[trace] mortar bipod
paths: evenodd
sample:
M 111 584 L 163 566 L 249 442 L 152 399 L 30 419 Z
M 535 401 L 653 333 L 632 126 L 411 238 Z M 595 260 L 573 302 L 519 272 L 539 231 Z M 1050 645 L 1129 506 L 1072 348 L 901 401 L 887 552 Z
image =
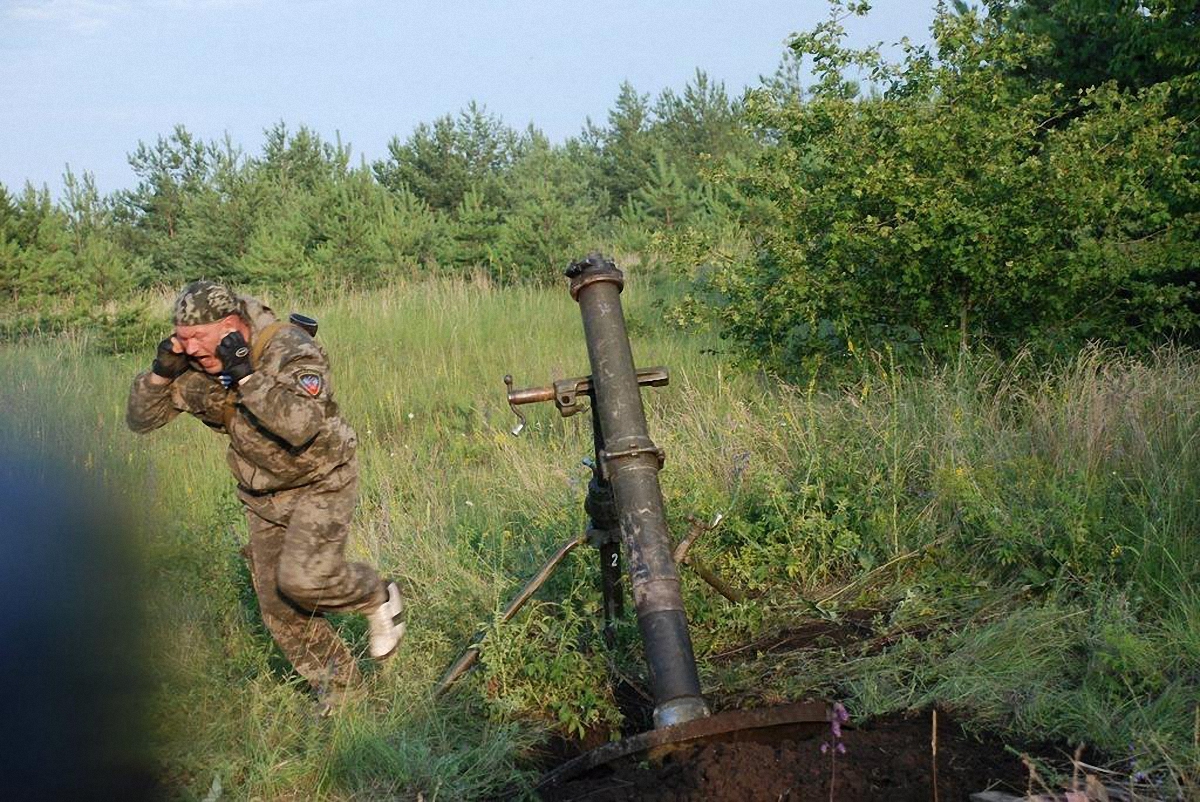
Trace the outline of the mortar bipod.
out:
M 616 638 L 616 622 L 623 616 L 624 596 L 621 586 L 621 540 L 615 500 L 605 472 L 605 459 L 607 455 L 593 396 L 592 376 L 557 380 L 550 386 L 514 390 L 511 375 L 506 375 L 507 399 L 519 422 L 511 431 L 514 436 L 519 435 L 527 421 L 517 407 L 525 404 L 552 401 L 565 418 L 581 411 L 580 398 L 587 397 L 591 400 L 592 424 L 595 458 L 583 460 L 593 473 L 584 506 L 590 520 L 586 535 L 588 543 L 598 549 L 600 561 L 600 580 L 604 621 L 603 631 L 606 644 L 612 649 Z M 669 384 L 669 372 L 664 366 L 636 370 L 638 387 L 661 387 Z M 662 453 L 658 452 L 659 465 L 662 466 Z
M 505 608 L 500 617 L 501 622 L 508 622 L 540 588 L 574 548 L 586 541 L 600 550 L 605 642 L 611 649 L 615 641 L 615 624 L 623 613 L 623 597 L 620 584 L 620 538 L 611 486 L 600 476 L 600 461 L 588 458 L 583 463 L 593 471 L 585 506 L 591 523 L 586 533 L 563 543 Z M 520 422 L 510 431 L 515 437 L 525 428 L 526 419 L 518 409 L 520 405 L 553 401 L 564 418 L 583 410 L 579 402 L 581 396 L 591 397 L 592 385 L 591 376 L 558 380 L 550 386 L 514 390 L 512 375 L 506 375 L 507 401 Z M 479 645 L 486 633 L 482 631 L 476 634 L 470 643 L 444 673 L 435 690 L 435 696 L 441 696 L 475 665 L 479 657 Z M 662 366 L 636 371 L 639 386 L 666 386 L 669 382 L 668 370 Z M 596 454 L 602 454 L 603 446 L 593 405 L 593 429 Z
M 578 402 L 580 396 L 591 396 L 593 389 L 591 376 L 558 380 L 549 386 L 526 388 L 517 390 L 513 390 L 513 378 L 510 373 L 503 378 L 507 388 L 507 399 L 511 410 L 518 419 L 518 423 L 510 432 L 515 436 L 519 435 L 526 425 L 526 417 L 516 408 L 520 405 L 553 401 L 563 417 L 568 417 L 582 410 Z M 669 381 L 668 370 L 664 367 L 642 368 L 636 371 L 638 385 L 658 387 L 667 385 Z

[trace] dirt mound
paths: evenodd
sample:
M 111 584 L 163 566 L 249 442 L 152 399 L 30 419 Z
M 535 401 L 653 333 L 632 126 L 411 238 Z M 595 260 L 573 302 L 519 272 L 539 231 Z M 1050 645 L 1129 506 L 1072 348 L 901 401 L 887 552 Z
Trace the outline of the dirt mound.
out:
M 543 791 L 542 798 L 553 802 L 631 800 L 704 800 L 708 802 L 831 800 L 866 802 L 873 800 L 929 802 L 933 797 L 934 770 L 931 747 L 932 715 L 926 714 L 892 716 L 841 730 L 845 752 L 839 752 L 829 731 L 768 739 L 725 741 L 686 748 L 668 755 L 659 766 L 637 757 L 600 767 L 585 775 Z M 1028 776 L 1019 758 L 1006 751 L 999 740 L 970 736 L 947 715 L 938 714 L 937 800 L 967 800 L 970 794 L 991 788 L 1024 793 Z

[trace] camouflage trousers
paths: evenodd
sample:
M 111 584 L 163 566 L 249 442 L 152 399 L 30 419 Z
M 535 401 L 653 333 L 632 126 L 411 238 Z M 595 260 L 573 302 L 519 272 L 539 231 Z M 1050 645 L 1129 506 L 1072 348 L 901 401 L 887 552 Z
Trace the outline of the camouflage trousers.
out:
M 238 495 L 245 508 L 251 539 L 245 550 L 263 621 L 290 664 L 319 692 L 354 684 L 360 677 L 354 656 L 324 617 L 325 612 L 369 611 L 387 599 L 379 574 L 366 563 L 347 563 L 343 554 L 357 497 L 357 465 L 353 459 L 317 482 L 303 487 L 258 495 L 239 488 Z

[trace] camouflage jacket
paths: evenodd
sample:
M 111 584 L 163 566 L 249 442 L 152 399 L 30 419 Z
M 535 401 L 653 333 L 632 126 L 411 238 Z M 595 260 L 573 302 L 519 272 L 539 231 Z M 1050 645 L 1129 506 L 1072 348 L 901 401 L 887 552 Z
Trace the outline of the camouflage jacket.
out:
M 194 366 L 169 384 L 160 386 L 150 383 L 148 370 L 135 377 L 128 400 L 127 423 L 134 432 L 144 433 L 164 425 L 181 412 L 188 412 L 213 430 L 229 437 L 228 464 L 240 487 L 254 494 L 304 486 L 320 479 L 352 460 L 358 439 L 350 426 L 342 419 L 333 400 L 328 359 L 323 349 L 308 333 L 293 325 L 278 326 L 254 362 L 255 371 L 238 387 L 226 390 L 217 378 Z M 277 319 L 271 310 L 253 298 L 241 297 L 243 316 L 250 328 L 249 344 Z

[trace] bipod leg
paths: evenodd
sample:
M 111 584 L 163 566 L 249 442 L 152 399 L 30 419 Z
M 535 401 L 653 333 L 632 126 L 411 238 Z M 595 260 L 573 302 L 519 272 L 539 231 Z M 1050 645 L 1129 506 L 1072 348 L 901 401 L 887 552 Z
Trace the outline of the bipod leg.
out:
M 609 541 L 603 543 L 599 550 L 601 565 L 601 579 L 604 617 L 603 637 L 607 648 L 611 650 L 615 647 L 616 623 L 623 614 L 623 596 L 621 584 L 621 565 L 620 542 Z
M 501 615 L 501 623 L 505 623 L 512 619 L 532 596 L 548 579 L 571 551 L 586 540 L 586 534 L 582 534 L 564 542 L 510 602 Z M 440 697 L 464 674 L 472 668 L 478 659 L 480 650 L 478 645 L 486 634 L 486 630 L 476 634 L 471 643 L 444 673 L 435 691 L 435 697 Z
M 590 520 L 588 539 L 599 550 L 601 585 L 604 621 L 603 634 L 606 646 L 611 650 L 615 645 L 616 622 L 622 617 L 623 609 L 621 547 L 618 514 L 611 484 L 604 477 L 601 466 L 601 457 L 605 449 L 600 419 L 593 399 L 591 406 L 595 459 L 583 461 L 591 468 L 593 475 L 589 484 L 585 508 Z
M 673 553 L 673 558 L 677 564 L 689 566 L 707 583 L 728 600 L 735 603 L 744 600 L 744 594 L 730 586 L 722 580 L 710 569 L 700 561 L 689 555 L 690 549 L 700 536 L 717 528 L 723 519 L 723 515 L 718 514 L 712 524 L 706 524 L 693 516 L 689 516 L 690 526 L 688 534 L 676 547 Z
M 684 562 L 692 569 L 708 584 L 728 600 L 735 603 L 743 601 L 746 597 L 741 592 L 731 587 L 702 563 L 694 558 L 689 558 Z

